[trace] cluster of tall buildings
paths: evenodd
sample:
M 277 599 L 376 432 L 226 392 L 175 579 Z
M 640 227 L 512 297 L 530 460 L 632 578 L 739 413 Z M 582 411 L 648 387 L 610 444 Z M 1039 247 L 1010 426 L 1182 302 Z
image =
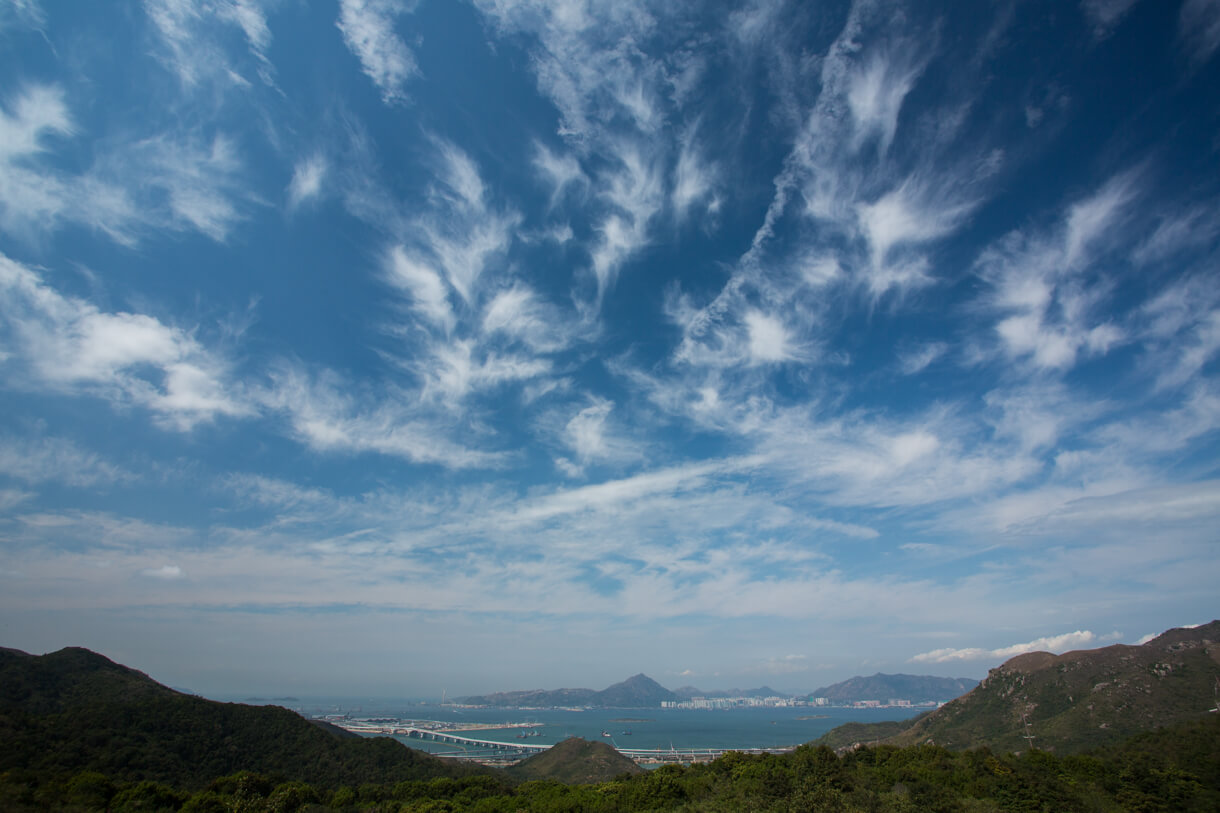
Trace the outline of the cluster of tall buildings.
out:
M 695 697 L 681 701 L 661 701 L 661 708 L 686 709 L 725 709 L 749 707 L 760 707 L 839 706 L 855 708 L 904 708 L 920 705 L 938 705 L 934 703 L 925 703 L 917 704 L 908 699 L 870 700 L 858 700 L 849 702 L 833 703 L 825 697 L 796 698 L 774 696 L 770 697 Z
M 661 706 L 665 708 L 688 709 L 722 709 L 748 707 L 790 707 L 808 705 L 808 701 L 785 697 L 771 696 L 773 697 L 693 697 L 688 700 L 680 701 L 662 701 Z

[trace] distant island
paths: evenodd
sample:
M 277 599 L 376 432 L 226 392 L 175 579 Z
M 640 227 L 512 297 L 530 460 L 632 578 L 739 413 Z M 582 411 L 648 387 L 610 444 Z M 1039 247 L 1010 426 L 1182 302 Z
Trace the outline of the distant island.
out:
M 801 695 L 788 695 L 767 686 L 751 689 L 734 689 L 705 692 L 689 685 L 671 691 L 642 673 L 600 691 L 585 688 L 541 689 L 504 692 L 455 698 L 454 705 L 501 708 L 731 708 L 741 706 L 834 706 L 879 707 L 934 706 L 959 697 L 976 686 L 978 681 L 966 678 L 947 678 L 898 674 L 886 675 L 879 673 L 870 677 L 857 677 Z
M 656 708 L 664 702 L 678 701 L 678 696 L 642 673 L 600 691 L 585 689 L 531 690 L 495 693 L 490 695 L 456 698 L 455 704 L 470 706 L 482 706 L 508 708 L 555 708 L 576 707 L 599 708 Z

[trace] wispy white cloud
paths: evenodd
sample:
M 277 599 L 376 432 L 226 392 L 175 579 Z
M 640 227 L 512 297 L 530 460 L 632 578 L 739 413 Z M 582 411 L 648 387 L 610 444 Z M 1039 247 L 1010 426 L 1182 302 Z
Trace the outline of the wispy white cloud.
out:
M 421 267 L 431 265 L 443 272 L 448 283 L 466 304 L 472 304 L 479 299 L 478 283 L 491 262 L 504 255 L 513 240 L 513 232 L 522 217 L 515 210 L 500 210 L 491 201 L 477 166 L 467 154 L 454 144 L 437 139 L 437 162 L 435 170 L 440 183 L 433 190 L 434 208 L 421 216 L 409 227 L 412 239 L 404 255 Z
M 120 467 L 106 461 L 96 454 L 82 449 L 72 441 L 62 438 L 38 436 L 16 437 L 0 437 L 0 473 L 31 484 L 50 482 L 82 487 L 117 485 L 134 479 L 134 475 Z
M 222 134 L 206 142 L 163 133 L 101 152 L 86 171 L 72 176 L 42 157 L 50 151 L 51 136 L 70 137 L 75 132 L 61 88 L 30 84 L 13 103 L 11 115 L 0 110 L 0 218 L 0 228 L 27 238 L 53 231 L 64 222 L 77 222 L 101 232 L 123 244 L 132 245 L 148 227 L 194 229 L 222 243 L 230 229 L 245 216 L 244 207 L 252 199 L 242 174 L 243 166 L 233 141 Z
M 1115 234 L 1136 195 L 1135 178 L 1130 172 L 1112 178 L 1093 195 L 1070 206 L 1054 231 L 1030 235 L 1014 231 L 982 252 L 976 264 L 981 275 L 991 286 L 990 302 L 1002 316 L 995 329 L 1004 350 L 1013 357 L 1029 359 L 1036 367 L 1050 370 L 1072 368 L 1080 356 L 1102 355 L 1127 338 L 1121 326 L 1097 315 L 1099 300 L 1108 293 L 1104 281 L 1087 286 L 1082 283 L 1098 256 L 1114 250 L 1107 238 Z
M 19 25 L 32 28 L 38 28 L 45 23 L 45 13 L 42 8 L 39 0 L 13 0 L 0 7 L 0 31 L 7 27 Z
M 683 139 L 674 171 L 671 198 L 676 217 L 680 220 L 686 217 L 693 206 L 699 203 L 705 203 L 709 211 L 714 212 L 718 208 L 720 199 L 716 191 L 721 177 L 717 165 L 702 155 L 695 139 L 696 130 L 692 128 Z
M 219 242 L 224 242 L 229 230 L 244 217 L 238 205 L 245 188 L 241 175 L 242 165 L 233 141 L 223 136 L 219 136 L 208 142 L 185 141 L 170 137 L 158 137 L 139 142 L 131 155 L 124 157 L 124 162 L 134 167 L 142 164 L 145 168 L 144 182 L 165 192 L 173 223 L 179 227 L 193 228 Z
M 411 296 L 413 308 L 429 322 L 448 333 L 454 328 L 455 316 L 449 302 L 449 289 L 445 282 L 431 267 L 408 256 L 402 247 L 393 247 L 387 265 L 387 275 L 391 283 L 404 289 Z
M 1088 630 L 1078 630 L 1073 632 L 1038 638 L 1028 642 L 994 649 L 972 648 L 956 649 L 944 648 L 916 655 L 909 659 L 909 663 L 944 663 L 956 661 L 967 661 L 986 660 L 991 661 L 1004 660 L 1026 652 L 1045 651 L 1060 653 L 1072 648 L 1078 648 L 1098 641 L 1098 636 Z
M 912 20 L 902 15 L 904 26 L 895 25 L 890 3 L 855 3 L 835 40 L 820 61 L 819 92 L 810 105 L 793 112 L 793 145 L 774 183 L 775 193 L 749 247 L 721 292 L 704 305 L 685 295 L 671 295 L 666 311 L 684 335 L 672 359 L 682 365 L 728 368 L 746 359 L 758 360 L 757 320 L 749 314 L 766 313 L 783 325 L 793 357 L 823 363 L 845 364 L 848 360 L 823 352 L 826 337 L 833 335 L 842 307 L 863 295 L 876 308 L 887 297 L 899 302 L 909 293 L 938 283 L 931 251 L 963 228 L 986 195 L 999 158 L 995 149 L 960 144 L 957 128 L 903 123 L 902 107 L 938 50 L 934 24 L 916 39 Z M 905 126 L 920 126 L 918 159 L 892 155 L 891 145 L 902 140 Z M 960 118 L 972 99 L 947 99 L 943 119 Z M 758 4 L 752 13 L 762 25 L 772 18 L 775 6 Z
M 1081 8 L 1092 29 L 1094 36 L 1099 39 L 1106 37 L 1116 28 L 1138 0 L 1081 0 Z
M 5 489 L 0 489 L 0 512 L 7 512 L 20 505 L 32 499 L 36 496 L 33 492 L 26 491 L 18 489 L 7 488 Z
M 411 0 L 340 0 L 340 15 L 336 24 L 342 33 L 346 45 L 360 62 L 364 73 L 376 84 L 386 104 L 400 101 L 406 98 L 405 84 L 420 72 L 413 53 L 395 31 L 396 19 L 414 11 L 415 3 Z
M 875 297 L 894 289 L 900 290 L 929 283 L 925 261 L 922 257 L 894 257 L 901 247 L 922 245 L 955 231 L 975 206 L 972 202 L 961 200 L 937 200 L 929 185 L 909 177 L 903 183 L 871 202 L 860 204 L 856 207 L 862 232 L 868 244 L 871 266 L 867 279 L 868 288 Z
M 297 163 L 287 190 L 287 205 L 289 211 L 295 210 L 305 203 L 319 197 L 323 194 L 323 186 L 329 167 L 327 159 L 322 154 L 313 154 Z
M 251 407 L 228 380 L 227 365 L 223 358 L 203 347 L 190 332 L 166 324 L 147 314 L 102 311 L 89 302 L 62 294 L 44 282 L 36 272 L 0 255 L 0 305 L 7 319 L 6 343 L 17 352 L 5 363 L 35 387 L 60 391 L 89 393 L 118 402 L 133 402 L 151 409 L 165 423 L 184 430 L 222 415 L 236 416 L 250 414 Z
M 570 154 L 557 154 L 540 142 L 536 146 L 533 164 L 543 182 L 551 188 L 550 208 L 554 208 L 569 190 L 587 188 L 589 180 L 576 157 Z
M 378 398 L 357 398 L 347 385 L 332 373 L 312 375 L 301 369 L 286 367 L 272 374 L 272 385 L 256 397 L 266 408 L 287 416 L 289 433 L 310 448 L 318 451 L 336 453 L 374 453 L 457 469 L 502 467 L 508 458 L 505 452 L 473 449 L 448 439 L 461 428 L 440 414 L 417 410 L 418 399 L 409 394 L 389 392 Z
M 500 334 L 521 342 L 534 351 L 541 353 L 557 352 L 567 347 L 574 339 L 573 328 L 565 319 L 557 307 L 545 301 L 536 291 L 522 283 L 517 282 L 496 293 L 486 305 L 483 315 L 481 329 L 484 334 L 494 335 Z
M 762 363 L 779 362 L 791 359 L 794 355 L 787 332 L 782 322 L 776 318 L 757 311 L 750 311 L 745 314 L 744 319 L 748 335 L 750 360 L 754 363 Z
M 456 407 L 468 394 L 494 389 L 511 382 L 527 381 L 548 373 L 552 367 L 548 360 L 530 355 L 479 349 L 474 339 L 460 339 L 447 343 L 434 345 L 429 356 L 414 363 L 424 381 L 422 395 L 423 399 L 436 399 L 451 407 Z
M 637 442 L 630 438 L 630 433 L 613 418 L 614 403 L 605 398 L 593 398 L 591 403 L 581 406 L 565 423 L 559 439 L 570 451 L 576 462 L 569 461 L 565 458 L 557 458 L 557 465 L 570 476 L 583 476 L 588 465 L 602 462 L 619 463 L 640 460 L 643 456 Z M 548 423 L 552 418 L 548 416 L 543 419 Z
M 676 88 L 695 79 L 698 71 L 684 61 L 682 42 L 663 45 L 652 38 L 673 39 L 682 29 L 682 18 L 690 10 L 636 1 L 601 5 L 578 3 L 547 4 L 526 0 L 481 0 L 477 5 L 501 31 L 530 36 L 538 87 L 560 112 L 559 134 L 582 156 L 593 156 L 593 182 L 580 203 L 590 207 L 595 238 L 589 249 L 595 294 L 587 308 L 593 314 L 621 271 L 651 240 L 652 227 L 669 205 L 681 218 L 696 201 L 709 197 L 714 172 L 688 127 L 680 145 L 665 137 L 665 125 L 686 94 Z M 585 185 L 579 165 L 539 147 L 536 165 L 553 189 L 552 205 L 557 205 L 566 190 Z M 672 171 L 672 191 L 666 187 Z
M 0 110 L 0 226 L 7 232 L 27 236 L 59 218 L 68 204 L 68 191 L 64 183 L 54 175 L 39 171 L 36 167 L 37 156 L 48 151 L 52 138 L 72 135 L 74 128 L 61 88 L 47 85 L 30 85 L 7 104 L 8 110 Z
M 1132 253 L 1132 260 L 1141 265 L 1168 260 L 1208 245 L 1220 234 L 1220 216 L 1213 205 L 1194 205 L 1180 210 L 1168 212 L 1161 217 L 1154 231 Z
M 948 345 L 942 342 L 932 342 L 910 349 L 900 354 L 898 362 L 902 373 L 906 375 L 915 375 L 923 371 L 945 355 L 948 351 Z
M 217 26 L 232 26 L 241 31 L 260 78 L 268 85 L 274 84 L 274 70 L 267 55 L 271 40 L 271 34 L 262 3 L 257 0 L 144 0 L 145 11 L 161 39 L 166 51 L 164 58 L 185 86 L 195 86 L 206 80 L 219 82 L 223 85 L 242 87 L 248 84 L 230 58 L 216 31 Z
M 389 356 L 400 368 L 410 371 L 420 384 L 417 397 L 422 403 L 462 412 L 468 398 L 509 385 L 521 385 L 551 373 L 553 355 L 565 349 L 579 332 L 563 309 L 518 279 L 506 260 L 522 216 L 514 209 L 498 206 L 474 159 L 454 144 L 434 138 L 436 183 L 429 189 L 428 206 L 404 228 L 404 241 L 390 249 L 385 265 L 387 280 L 406 295 L 413 320 L 386 325 L 392 336 L 413 336 L 416 341 Z
M 76 132 L 61 88 L 53 86 L 28 85 L 11 105 L 11 112 L 0 112 L 0 228 L 29 239 L 53 231 L 66 222 L 75 222 L 97 230 L 124 245 L 134 245 L 142 234 L 152 227 L 198 231 L 219 242 L 225 242 L 231 229 L 247 216 L 246 206 L 255 199 L 247 185 L 237 144 L 223 133 L 206 140 L 169 133 L 135 139 L 98 152 L 92 165 L 79 174 L 69 174 L 49 160 L 54 136 L 69 138 Z
M 924 62 L 916 49 L 910 47 L 888 52 L 872 51 L 858 67 L 847 76 L 845 97 L 854 128 L 854 141 L 857 149 L 869 139 L 876 139 L 878 151 L 883 154 L 888 151 L 897 130 L 898 119 L 904 101 L 924 67 Z
M 1178 23 L 1178 36 L 1189 52 L 1190 57 L 1195 66 L 1200 66 L 1209 60 L 1220 47 L 1220 0 L 1185 0 L 1180 9 Z
M 664 201 L 662 174 L 654 159 L 636 146 L 626 141 L 618 141 L 611 150 L 617 164 L 601 176 L 603 188 L 602 196 L 612 208 L 598 226 L 599 238 L 591 250 L 593 271 L 597 282 L 598 300 L 612 286 L 621 267 L 632 255 L 647 244 L 650 220 L 660 211 Z

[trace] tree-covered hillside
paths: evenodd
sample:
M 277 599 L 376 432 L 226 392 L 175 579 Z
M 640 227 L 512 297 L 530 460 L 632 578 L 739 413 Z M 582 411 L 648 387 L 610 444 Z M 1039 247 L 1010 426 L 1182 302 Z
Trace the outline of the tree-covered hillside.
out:
M 327 788 L 347 783 L 403 781 L 462 776 L 487 771 L 471 765 L 442 761 L 388 738 L 340 738 L 285 708 L 214 702 L 175 691 L 89 650 L 70 648 L 38 657 L 11 650 L 0 651 L 0 771 L 28 771 L 41 775 L 61 775 L 96 770 L 117 781 L 154 780 L 185 788 L 200 788 L 216 778 L 244 770 L 277 775 Z
M 330 789 L 245 773 L 220 778 L 195 791 L 148 782 L 117 782 L 97 772 L 58 776 L 16 771 L 0 772 L 0 809 L 17 813 L 40 810 L 109 811 L 163 810 L 184 812 L 361 811 L 368 813 L 628 813 L 636 811 L 775 813 L 909 813 L 929 811 L 948 813 L 1004 813 L 1011 812 L 1096 813 L 1119 811 L 1210 813 L 1220 808 L 1220 718 L 1212 714 L 1205 719 L 1144 735 L 1125 744 L 1089 754 L 1063 757 L 1036 750 L 1017 756 L 983 749 L 957 752 L 934 746 L 860 748 L 841 757 L 825 747 L 804 746 L 787 755 L 728 754 L 710 763 L 691 766 L 667 766 L 645 773 L 587 785 L 534 780 L 510 787 L 488 776 L 350 785 Z

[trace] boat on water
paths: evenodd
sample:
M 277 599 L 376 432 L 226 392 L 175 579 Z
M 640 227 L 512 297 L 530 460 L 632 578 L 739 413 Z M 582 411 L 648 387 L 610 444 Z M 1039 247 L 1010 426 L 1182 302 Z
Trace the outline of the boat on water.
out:
M 628 736 L 632 734 L 633 733 L 629 730 L 625 730 L 620 732 L 620 734 L 624 736 Z
M 609 738 L 613 736 L 608 732 L 609 731 L 604 730 L 601 732 L 601 736 L 604 737 Z

